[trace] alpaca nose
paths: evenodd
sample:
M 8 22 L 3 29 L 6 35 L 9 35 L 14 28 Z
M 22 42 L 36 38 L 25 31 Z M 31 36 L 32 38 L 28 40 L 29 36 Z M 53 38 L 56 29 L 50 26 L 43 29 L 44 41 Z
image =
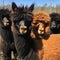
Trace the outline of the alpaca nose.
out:
M 27 28 L 21 28 L 21 30 L 27 30 Z
M 44 34 L 44 28 L 39 28 L 38 30 L 38 34 Z
M 20 26 L 20 29 L 19 30 L 21 34 L 25 34 L 27 31 L 27 27 L 25 26 Z
M 25 26 L 20 26 L 21 30 L 27 30 L 27 27 Z
M 43 33 L 44 35 L 44 30 L 38 30 L 38 34 L 42 35 Z

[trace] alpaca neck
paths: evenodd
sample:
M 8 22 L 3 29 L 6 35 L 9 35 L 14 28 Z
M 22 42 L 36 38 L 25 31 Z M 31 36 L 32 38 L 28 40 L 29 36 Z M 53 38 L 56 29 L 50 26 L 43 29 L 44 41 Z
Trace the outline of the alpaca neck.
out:
M 43 46 L 42 40 L 41 39 L 39 40 L 34 40 L 34 49 L 36 52 L 39 60 L 42 60 L 44 51 Z

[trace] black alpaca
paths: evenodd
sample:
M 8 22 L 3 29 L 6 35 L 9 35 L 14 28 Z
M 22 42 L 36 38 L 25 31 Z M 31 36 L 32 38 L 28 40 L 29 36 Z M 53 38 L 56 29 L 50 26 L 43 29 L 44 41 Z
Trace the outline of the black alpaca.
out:
M 1 51 L 3 54 L 3 60 L 11 60 L 11 52 L 13 49 L 14 53 L 16 53 L 16 52 L 14 44 L 13 33 L 12 35 L 11 26 L 10 15 L 10 11 L 6 9 L 1 9 L 0 12 L 0 47 Z
M 32 21 L 32 17 L 33 17 L 33 15 L 32 12 L 34 8 L 34 4 L 31 5 L 29 8 L 27 7 L 22 6 L 22 7 L 17 7 L 17 5 L 14 2 L 12 3 L 12 9 L 13 9 L 13 17 L 12 20 L 13 20 L 13 35 L 14 35 L 15 46 L 16 46 L 16 49 L 20 59 L 24 59 L 24 60 L 30 60 L 30 56 L 32 56 L 33 57 L 34 56 L 34 58 L 35 58 L 35 54 L 31 52 L 29 56 L 29 52 L 31 51 L 31 48 L 33 46 L 33 42 L 30 36 L 30 30 L 31 30 L 31 21 Z M 31 54 L 32 53 L 32 55 Z M 34 54 L 34 55 L 33 54 Z M 32 55 L 33 55 L 33 56 Z M 33 59 L 32 60 L 33 60 Z M 34 60 L 35 60 L 35 59 Z
M 52 13 L 50 14 L 51 20 L 50 26 L 51 28 L 51 32 L 54 34 L 59 34 L 60 32 L 60 14 L 58 13 Z

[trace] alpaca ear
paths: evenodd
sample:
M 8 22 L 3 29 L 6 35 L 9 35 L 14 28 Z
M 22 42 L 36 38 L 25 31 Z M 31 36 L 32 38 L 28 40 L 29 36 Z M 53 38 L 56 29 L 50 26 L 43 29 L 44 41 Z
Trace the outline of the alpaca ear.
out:
M 13 1 L 12 4 L 12 10 L 14 11 L 15 8 L 17 8 L 17 6 Z
M 34 10 L 34 4 L 32 4 L 29 8 L 31 12 Z

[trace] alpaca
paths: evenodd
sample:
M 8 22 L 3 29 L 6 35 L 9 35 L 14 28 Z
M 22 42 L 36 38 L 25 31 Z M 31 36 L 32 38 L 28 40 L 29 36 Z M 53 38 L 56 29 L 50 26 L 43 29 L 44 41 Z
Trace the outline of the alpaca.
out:
M 36 51 L 38 58 L 37 60 L 43 60 L 44 52 L 44 46 L 42 38 L 43 39 L 47 40 L 49 38 L 50 32 L 50 26 L 49 28 L 50 22 L 50 17 L 48 13 L 41 11 L 39 12 L 35 12 L 33 17 L 32 26 L 31 32 L 31 36 L 34 42 L 34 50 Z
M 0 47 L 1 51 L 3 54 L 3 60 L 11 60 L 11 52 L 13 49 L 14 53 L 16 53 L 15 47 L 14 44 L 13 33 L 12 35 L 11 26 L 10 15 L 10 11 L 6 9 L 1 9 L 0 12 Z M 13 47 L 12 48 L 12 46 L 13 46 Z
M 14 2 L 12 3 L 12 10 L 13 10 L 13 14 L 11 16 L 12 16 L 11 19 L 12 20 L 12 31 L 13 31 L 14 41 L 15 42 L 15 46 L 19 57 L 19 59 L 23 59 L 23 60 L 33 60 L 32 55 L 31 54 L 33 54 L 34 58 L 37 58 L 34 55 L 35 55 L 35 53 L 32 53 L 34 51 L 30 49 L 32 48 L 33 45 L 33 42 L 30 36 L 30 33 L 31 31 L 30 30 L 31 30 L 31 21 L 32 21 L 33 15 L 32 12 L 34 8 L 34 4 L 32 4 L 29 8 L 26 6 L 25 8 L 23 5 L 22 7 L 17 7 L 17 5 Z M 32 52 L 30 53 L 30 52 Z M 32 58 L 32 59 L 31 58 Z M 35 60 L 35 59 L 34 60 Z
M 50 26 L 52 19 L 51 21 L 51 16 L 50 15 L 45 13 L 46 12 L 36 12 L 38 13 L 34 13 L 32 24 L 31 37 L 32 37 L 35 44 L 34 45 L 34 49 L 36 52 L 39 59 L 36 60 L 60 60 L 60 43 L 59 45 L 60 41 L 60 37 L 59 39 L 60 34 L 51 34 L 50 30 L 51 32 L 50 27 L 52 26 Z M 57 17 L 59 17 L 58 15 Z M 52 17 L 53 17 L 53 16 L 52 15 Z M 54 16 L 54 18 L 55 18 L 55 17 Z M 43 21 L 44 21 L 44 22 L 43 23 Z M 46 39 L 46 37 L 47 37 L 47 38 Z
M 40 12 L 35 12 L 33 17 L 32 26 L 33 27 L 32 30 L 33 31 L 31 35 L 33 35 L 33 37 L 44 38 L 42 37 L 47 38 L 43 36 L 49 35 L 47 36 L 49 36 L 50 30 L 49 32 L 50 28 L 50 25 L 49 27 L 50 23 L 50 17 L 48 13 L 42 11 Z
M 50 25 L 51 23 L 50 27 L 51 25 L 51 30 L 53 34 L 57 34 L 60 33 L 60 14 L 58 13 L 52 13 L 50 14 L 51 20 L 51 21 Z

